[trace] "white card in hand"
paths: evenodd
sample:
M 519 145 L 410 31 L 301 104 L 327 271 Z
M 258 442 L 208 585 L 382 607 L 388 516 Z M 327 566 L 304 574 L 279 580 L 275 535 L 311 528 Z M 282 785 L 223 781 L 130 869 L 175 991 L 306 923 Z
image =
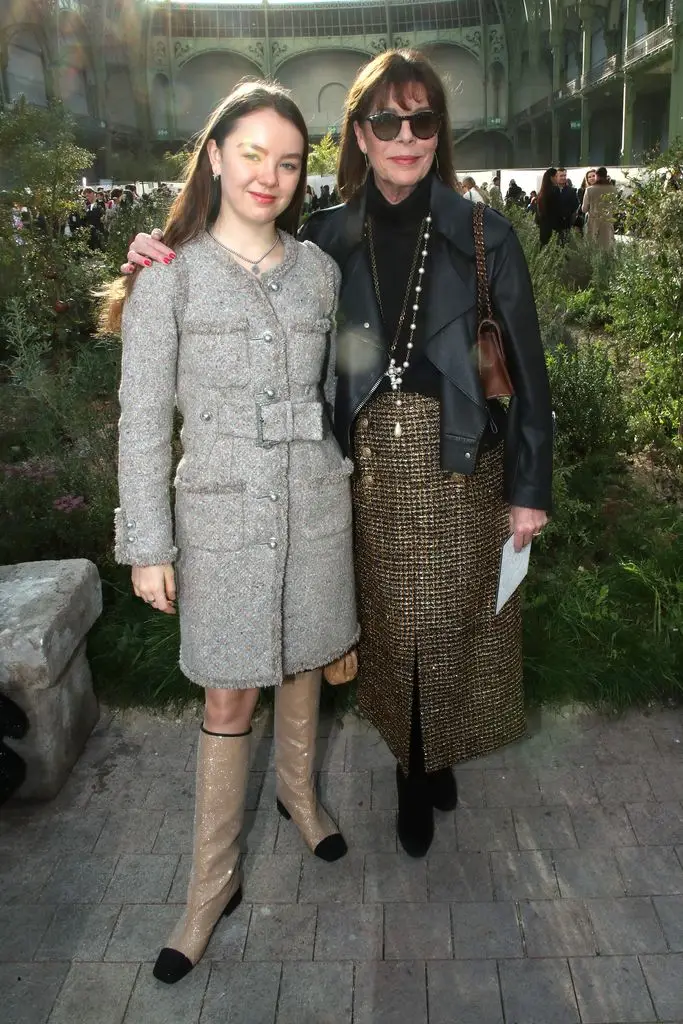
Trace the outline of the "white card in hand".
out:
M 531 548 L 531 543 L 527 544 L 519 553 L 514 550 L 514 536 L 511 536 L 502 547 L 501 561 L 496 610 L 497 615 L 527 575 Z

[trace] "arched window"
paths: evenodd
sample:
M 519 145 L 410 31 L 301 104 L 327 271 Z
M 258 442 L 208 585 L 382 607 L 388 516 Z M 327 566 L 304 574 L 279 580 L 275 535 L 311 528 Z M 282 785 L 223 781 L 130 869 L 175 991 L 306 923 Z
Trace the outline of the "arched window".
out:
M 29 30 L 22 30 L 14 35 L 10 40 L 8 47 L 7 82 L 9 99 L 14 99 L 23 94 L 30 103 L 40 106 L 47 106 L 47 100 L 42 49 L 36 37 Z

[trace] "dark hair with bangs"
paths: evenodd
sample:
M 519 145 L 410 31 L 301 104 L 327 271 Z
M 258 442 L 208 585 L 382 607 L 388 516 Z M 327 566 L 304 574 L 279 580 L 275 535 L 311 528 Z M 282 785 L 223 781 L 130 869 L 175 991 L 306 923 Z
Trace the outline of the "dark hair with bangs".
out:
M 172 205 L 164 228 L 163 241 L 170 249 L 175 249 L 196 237 L 217 219 L 221 204 L 221 183 L 213 179 L 207 146 L 211 139 L 220 148 L 241 118 L 261 110 L 271 109 L 298 129 L 303 139 L 301 172 L 294 195 L 289 205 L 276 219 L 276 226 L 293 235 L 298 229 L 306 187 L 306 171 L 309 147 L 309 137 L 304 117 L 286 89 L 274 83 L 262 80 L 244 80 L 213 111 L 199 136 L 184 173 L 185 184 Z M 101 320 L 104 329 L 115 333 L 119 330 L 123 302 L 132 289 L 141 268 L 137 267 L 134 273 L 113 283 L 107 293 L 108 301 Z
M 347 202 L 356 194 L 364 182 L 366 174 L 366 161 L 355 137 L 354 124 L 363 122 L 374 109 L 386 103 L 393 92 L 402 108 L 407 110 L 406 97 L 414 94 L 415 86 L 421 86 L 425 89 L 430 108 L 442 117 L 435 154 L 438 174 L 444 183 L 455 189 L 457 179 L 453 163 L 451 129 L 444 86 L 438 74 L 426 57 L 415 49 L 393 49 L 380 54 L 361 69 L 352 85 L 346 101 L 341 137 L 337 179 L 340 193 Z

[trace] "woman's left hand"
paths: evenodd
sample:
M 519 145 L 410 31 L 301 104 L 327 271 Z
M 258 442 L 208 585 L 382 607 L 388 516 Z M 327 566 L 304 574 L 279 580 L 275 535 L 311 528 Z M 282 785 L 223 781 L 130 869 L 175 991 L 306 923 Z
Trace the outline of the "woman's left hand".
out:
M 511 532 L 514 537 L 514 551 L 519 552 L 535 537 L 539 536 L 548 519 L 546 512 L 542 510 L 515 506 L 511 506 L 509 519 Z

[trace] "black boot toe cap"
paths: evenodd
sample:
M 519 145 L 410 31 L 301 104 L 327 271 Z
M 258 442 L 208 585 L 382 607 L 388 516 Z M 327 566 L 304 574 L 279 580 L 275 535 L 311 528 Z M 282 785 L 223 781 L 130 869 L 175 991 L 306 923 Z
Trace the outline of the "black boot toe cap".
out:
M 173 984 L 185 977 L 192 969 L 194 965 L 186 956 L 179 951 L 165 946 L 160 952 L 153 969 L 154 977 L 167 984 Z
M 348 848 L 343 836 L 339 833 L 335 833 L 322 840 L 316 847 L 314 852 L 315 856 L 327 862 L 333 862 L 344 856 L 347 852 Z

